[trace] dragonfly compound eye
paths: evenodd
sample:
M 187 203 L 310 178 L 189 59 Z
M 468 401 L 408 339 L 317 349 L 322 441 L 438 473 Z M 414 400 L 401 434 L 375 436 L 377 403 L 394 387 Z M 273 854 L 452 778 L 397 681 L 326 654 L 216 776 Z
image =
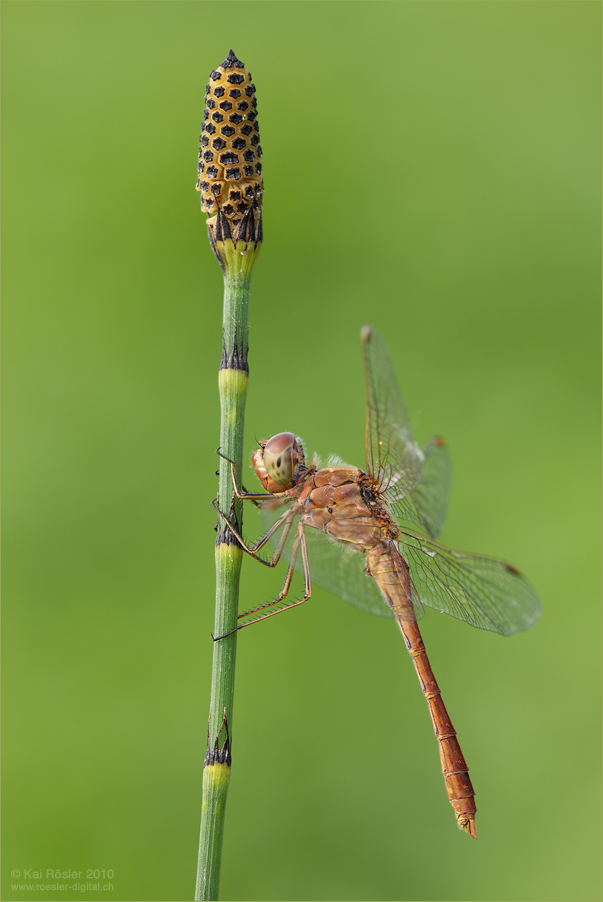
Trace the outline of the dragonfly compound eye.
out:
M 280 485 L 288 486 L 293 483 L 300 458 L 300 446 L 295 435 L 291 433 L 281 433 L 271 438 L 266 444 L 263 450 L 263 461 L 266 472 L 269 478 Z

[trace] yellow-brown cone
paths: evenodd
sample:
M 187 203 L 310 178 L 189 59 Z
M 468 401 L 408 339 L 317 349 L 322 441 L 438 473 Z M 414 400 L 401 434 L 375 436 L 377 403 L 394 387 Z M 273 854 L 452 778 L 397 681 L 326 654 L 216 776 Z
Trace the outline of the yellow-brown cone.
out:
M 204 120 L 200 140 L 197 190 L 201 192 L 201 209 L 209 214 L 208 225 L 212 246 L 219 260 L 223 261 L 215 243 L 231 239 L 235 244 L 240 241 L 256 245 L 262 240 L 261 218 L 263 185 L 260 142 L 256 108 L 255 86 L 251 80 L 251 75 L 231 49 L 223 64 L 211 72 L 210 81 L 206 88 Z

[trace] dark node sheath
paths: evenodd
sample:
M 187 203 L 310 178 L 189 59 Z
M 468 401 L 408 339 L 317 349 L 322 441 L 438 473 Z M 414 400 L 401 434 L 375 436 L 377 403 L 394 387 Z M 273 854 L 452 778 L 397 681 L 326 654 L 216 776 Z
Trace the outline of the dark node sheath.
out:
M 240 547 L 240 544 L 232 529 L 230 529 L 221 516 L 219 516 L 216 530 L 217 534 L 216 539 L 216 546 L 224 544 Z M 241 526 L 236 515 L 234 504 L 234 493 L 231 499 L 230 508 L 227 517 L 228 521 L 235 530 L 240 534 L 241 530 Z
M 223 340 L 222 355 L 219 370 L 227 369 L 240 370 L 249 374 L 248 357 L 248 346 L 243 346 L 241 340 L 237 333 L 237 325 L 235 324 L 232 349 L 228 352 L 226 348 L 224 333 L 223 334 Z
M 231 761 L 230 740 L 226 710 L 225 710 L 222 722 L 219 729 L 212 748 L 210 743 L 209 726 L 208 720 L 207 749 L 204 762 L 204 766 L 213 765 L 217 763 L 222 764 L 231 765 Z M 220 749 L 219 742 L 221 731 L 224 730 L 225 735 L 225 739 Z

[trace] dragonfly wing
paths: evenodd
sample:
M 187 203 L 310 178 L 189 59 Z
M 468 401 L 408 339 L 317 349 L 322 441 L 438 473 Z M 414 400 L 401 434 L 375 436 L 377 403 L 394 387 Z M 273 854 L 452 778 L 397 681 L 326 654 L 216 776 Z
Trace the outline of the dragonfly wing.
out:
M 436 539 L 440 533 L 446 517 L 452 472 L 450 459 L 447 448 L 443 440 L 436 436 L 429 441 L 422 451 L 424 457 L 421 481 L 411 493 L 400 499 L 395 485 L 382 494 L 391 511 L 398 520 L 411 522 L 425 530 L 430 537 Z
M 423 449 L 424 458 L 422 480 L 418 487 L 413 493 L 413 499 L 418 510 L 422 521 L 430 537 L 434 539 L 438 537 L 444 524 L 447 512 L 450 489 L 452 480 L 452 470 L 450 458 L 446 444 L 440 437 L 436 436 L 431 439 Z
M 399 501 L 418 485 L 421 479 L 421 467 L 423 456 L 412 435 L 404 402 L 398 386 L 392 362 L 384 341 L 377 331 L 369 326 L 364 326 L 361 331 L 367 398 L 365 445 L 367 467 L 370 473 L 377 481 L 382 491 L 391 490 Z
M 343 543 L 336 541 L 318 530 L 308 527 L 305 532 L 307 542 L 311 581 L 336 594 L 352 605 L 366 612 L 383 617 L 393 616 L 373 578 L 365 572 L 366 557 L 362 553 L 352 550 Z M 283 510 L 263 510 L 261 515 L 265 532 Z M 284 548 L 283 554 L 286 559 L 290 559 L 294 527 Z M 296 562 L 296 569 L 303 573 L 301 559 L 298 555 Z M 278 534 L 270 541 L 274 545 L 278 544 Z
M 370 614 L 385 617 L 393 616 L 374 580 L 365 570 L 366 556 L 341 542 L 337 542 L 318 530 L 306 527 L 305 532 L 308 548 L 311 580 L 337 595 L 350 604 Z
M 413 583 L 422 602 L 427 605 L 476 627 L 507 635 L 530 628 L 540 615 L 541 605 L 536 592 L 526 578 L 512 565 L 494 558 L 453 551 L 409 531 L 403 531 L 399 539 L 400 552 L 408 564 Z

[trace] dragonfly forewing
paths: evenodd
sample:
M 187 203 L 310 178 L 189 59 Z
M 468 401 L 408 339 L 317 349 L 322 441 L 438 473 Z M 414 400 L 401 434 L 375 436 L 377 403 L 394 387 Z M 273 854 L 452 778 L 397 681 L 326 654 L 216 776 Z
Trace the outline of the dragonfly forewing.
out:
M 366 461 L 368 469 L 383 491 L 390 489 L 396 491 L 396 496 L 401 500 L 420 483 L 423 455 L 412 436 L 409 419 L 385 342 L 374 328 L 365 325 L 361 332 L 367 398 L 365 444 Z

